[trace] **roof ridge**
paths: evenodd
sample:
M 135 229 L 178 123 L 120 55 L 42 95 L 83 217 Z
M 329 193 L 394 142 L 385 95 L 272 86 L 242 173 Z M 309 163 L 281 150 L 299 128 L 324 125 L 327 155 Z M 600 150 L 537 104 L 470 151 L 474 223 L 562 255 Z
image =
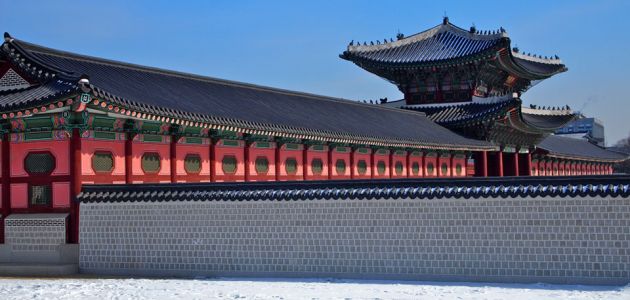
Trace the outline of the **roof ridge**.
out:
M 481 34 L 477 32 L 470 32 L 449 22 L 446 24 L 440 24 L 423 31 L 395 41 L 381 44 L 371 45 L 361 45 L 360 43 L 356 45 L 348 45 L 347 51 L 352 52 L 366 52 L 382 50 L 410 44 L 415 42 L 424 40 L 443 32 L 450 32 L 460 36 L 481 40 L 489 40 L 503 38 L 507 38 L 508 36 L 506 32 L 499 30 L 499 33 L 489 34 Z
M 26 51 L 82 61 L 146 72 L 151 72 L 157 74 L 168 76 L 172 76 L 187 79 L 196 80 L 204 82 L 220 84 L 257 90 L 280 94 L 305 97 L 317 100 L 322 100 L 351 105 L 356 105 L 369 108 L 408 113 L 424 116 L 425 114 L 421 112 L 402 111 L 399 109 L 375 105 L 371 105 L 347 99 L 304 92 L 290 90 L 242 82 L 201 75 L 190 73 L 147 66 L 86 55 L 56 49 L 35 44 L 17 39 L 12 39 L 10 43 L 18 42 L 18 46 L 24 46 Z M 65 70 L 68 73 L 73 71 Z
M 558 57 L 559 58 L 551 58 L 553 57 L 547 58 L 543 58 L 542 56 L 538 56 L 527 54 L 521 53 L 520 51 L 516 51 L 512 50 L 511 53 L 514 57 L 529 61 L 534 62 L 553 65 L 559 65 L 563 64 L 562 60 Z

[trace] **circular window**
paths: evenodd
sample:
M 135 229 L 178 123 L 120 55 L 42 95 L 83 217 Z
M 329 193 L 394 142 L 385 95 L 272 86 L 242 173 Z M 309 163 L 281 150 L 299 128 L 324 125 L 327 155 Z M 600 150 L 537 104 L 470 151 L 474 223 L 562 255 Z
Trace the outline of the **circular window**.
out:
M 259 174 L 265 174 L 268 172 L 269 168 L 269 162 L 267 158 L 265 157 L 257 157 L 255 161 L 255 169 L 258 175 Z
M 365 160 L 359 160 L 357 163 L 357 171 L 359 175 L 365 175 L 367 172 L 367 164 Z
M 114 162 L 114 161 L 112 153 L 108 152 L 96 152 L 92 157 L 92 167 L 95 172 L 100 173 L 109 173 L 113 170 Z
M 293 175 L 297 173 L 297 160 L 294 158 L 287 158 L 285 162 L 285 170 L 288 175 Z
M 141 166 L 144 173 L 155 173 L 159 172 L 161 164 L 160 157 L 161 156 L 157 153 L 144 153 L 141 159 Z
M 404 167 L 402 162 L 399 161 L 395 163 L 395 171 L 397 175 L 403 175 L 403 173 Z
M 198 174 L 201 170 L 201 158 L 199 155 L 195 154 L 188 154 L 184 159 L 184 168 L 187 174 Z
M 456 164 L 455 171 L 456 171 L 456 175 L 462 175 L 462 173 L 463 169 L 461 164 Z
M 336 162 L 335 166 L 337 174 L 340 175 L 344 175 L 345 173 L 346 168 L 346 164 L 345 160 L 341 159 L 338 159 Z
M 378 175 L 383 175 L 385 173 L 386 167 L 385 162 L 383 161 L 378 161 L 377 164 L 377 171 Z
M 26 157 L 24 161 L 24 167 L 27 173 L 34 175 L 46 175 L 52 173 L 55 167 L 55 159 L 53 155 L 47 151 L 43 153 L 29 153 Z
M 420 167 L 418 162 L 413 162 L 412 164 L 411 171 L 412 169 L 412 174 L 414 175 L 418 175 L 420 170 Z
M 536 169 L 534 168 L 531 169 L 531 174 L 534 175 L 532 174 L 536 174 Z
M 448 165 L 446 163 L 442 163 L 441 166 L 441 175 L 447 175 L 448 173 Z
M 232 156 L 224 156 L 222 160 L 222 167 L 223 173 L 228 174 L 233 174 L 236 172 L 237 168 L 237 161 L 236 157 Z
M 426 166 L 428 176 L 429 175 L 433 175 L 434 173 L 434 168 L 435 168 L 433 163 L 432 162 L 428 162 Z
M 321 159 L 317 158 L 316 158 L 311 161 L 311 166 L 312 172 L 314 175 L 318 175 L 322 174 L 323 170 L 323 163 Z

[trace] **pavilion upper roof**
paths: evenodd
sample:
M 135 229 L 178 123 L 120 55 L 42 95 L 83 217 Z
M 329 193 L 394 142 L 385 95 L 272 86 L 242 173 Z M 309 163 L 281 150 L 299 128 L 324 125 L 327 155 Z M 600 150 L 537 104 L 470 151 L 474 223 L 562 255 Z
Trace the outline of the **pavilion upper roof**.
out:
M 356 63 L 370 71 L 370 67 L 426 67 L 449 66 L 469 60 L 478 60 L 488 55 L 498 54 L 507 52 L 510 59 L 509 63 L 514 65 L 507 67 L 514 68 L 516 72 L 531 73 L 532 77 L 547 77 L 560 72 L 566 71 L 566 67 L 558 57 L 549 58 L 521 53 L 516 49 L 511 49 L 509 36 L 503 28 L 493 31 L 477 31 L 473 26 L 469 31 L 451 24 L 446 17 L 441 24 L 422 32 L 406 37 L 399 36 L 398 41 L 388 40 L 366 43 L 350 43 L 347 48 L 339 57 Z
M 46 105 L 63 97 L 72 97 L 87 91 L 101 102 L 88 103 L 98 109 L 105 106 L 115 112 L 133 112 L 150 119 L 170 122 L 183 121 L 187 124 L 258 134 L 267 134 L 293 138 L 300 138 L 343 143 L 356 143 L 399 147 L 421 147 L 456 150 L 486 150 L 496 148 L 487 142 L 462 137 L 432 122 L 422 113 L 359 103 L 354 101 L 261 86 L 142 66 L 65 52 L 40 46 L 15 39 L 5 33 L 5 42 L 0 49 L 0 55 L 27 75 L 35 79 L 38 83 L 18 92 L 0 92 L 0 110 L 6 113 Z M 89 78 L 89 84 L 81 86 L 81 78 Z

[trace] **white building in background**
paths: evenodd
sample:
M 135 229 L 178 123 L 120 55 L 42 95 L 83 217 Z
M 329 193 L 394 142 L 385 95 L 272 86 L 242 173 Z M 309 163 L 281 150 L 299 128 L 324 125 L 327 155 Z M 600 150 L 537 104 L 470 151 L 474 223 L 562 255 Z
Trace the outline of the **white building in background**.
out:
M 591 117 L 589 118 L 582 118 L 574 121 L 561 128 L 556 131 L 556 135 L 560 135 L 568 137 L 579 138 L 584 138 L 598 145 L 598 146 L 605 147 L 605 137 L 604 126 L 600 119 L 595 118 Z

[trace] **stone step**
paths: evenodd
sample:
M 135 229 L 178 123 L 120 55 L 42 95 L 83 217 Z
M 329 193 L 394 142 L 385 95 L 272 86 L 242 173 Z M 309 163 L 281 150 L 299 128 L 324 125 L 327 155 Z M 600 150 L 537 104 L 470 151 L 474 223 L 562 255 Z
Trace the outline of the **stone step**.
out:
M 52 276 L 61 276 L 78 274 L 79 269 L 78 264 L 49 264 L 27 263 L 0 263 L 0 276 L 35 276 L 39 277 L 41 276 L 45 277 Z

